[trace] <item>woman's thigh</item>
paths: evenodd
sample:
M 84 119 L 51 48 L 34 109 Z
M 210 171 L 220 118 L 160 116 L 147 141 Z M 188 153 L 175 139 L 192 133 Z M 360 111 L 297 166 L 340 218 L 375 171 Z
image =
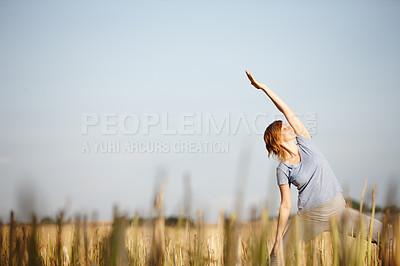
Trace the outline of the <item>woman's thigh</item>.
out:
M 284 246 L 286 246 L 291 243 L 295 243 L 297 241 L 301 240 L 305 242 L 309 241 L 318 235 L 326 231 L 330 230 L 330 222 L 329 218 L 324 221 L 310 219 L 309 217 L 296 214 L 291 220 L 287 230 L 283 238 L 283 242 Z
M 357 210 L 351 208 L 347 208 L 343 213 L 342 217 L 342 221 L 340 224 L 340 231 L 349 235 L 356 236 L 357 233 L 361 233 L 367 238 L 369 230 L 371 223 L 371 217 L 364 214 L 360 214 Z M 378 233 L 382 234 L 383 225 L 381 221 L 375 219 L 373 220 L 372 235 L 372 241 L 377 243 Z M 365 232 L 359 232 L 362 228 Z M 361 227 L 361 221 L 364 224 Z
M 343 195 L 340 193 L 332 199 L 312 210 L 304 212 L 305 213 L 295 215 L 292 220 L 284 237 L 284 244 L 288 243 L 291 240 L 300 239 L 306 242 L 310 241 L 314 237 L 326 231 L 331 230 L 331 219 L 336 219 L 337 221 L 339 216 L 340 218 L 342 212 L 346 209 L 345 204 L 346 204 Z

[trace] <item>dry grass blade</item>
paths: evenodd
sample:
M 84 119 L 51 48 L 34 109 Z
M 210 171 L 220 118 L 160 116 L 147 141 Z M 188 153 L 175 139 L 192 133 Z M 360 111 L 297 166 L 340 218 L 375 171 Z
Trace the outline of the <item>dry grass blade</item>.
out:
M 364 196 L 367 182 L 367 179 L 365 179 L 362 192 L 360 203 L 360 214 L 362 213 L 363 203 Z
M 149 261 L 149 265 L 164 265 L 165 253 L 165 221 L 163 211 L 163 203 L 165 192 L 166 187 L 166 183 L 164 183 L 159 193 L 155 196 L 154 205 L 154 209 L 156 213 L 156 217 L 154 222 L 153 231 L 152 243 L 151 248 Z
M 369 228 L 368 242 L 367 253 L 368 265 L 371 265 L 371 250 L 373 226 L 374 217 L 375 213 L 375 198 L 376 184 L 373 189 L 372 196 L 372 211 L 370 223 Z

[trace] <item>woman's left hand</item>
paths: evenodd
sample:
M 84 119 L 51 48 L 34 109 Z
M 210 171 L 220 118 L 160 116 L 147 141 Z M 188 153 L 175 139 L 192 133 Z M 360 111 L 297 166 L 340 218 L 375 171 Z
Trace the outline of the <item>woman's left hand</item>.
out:
M 260 89 L 266 88 L 266 85 L 263 84 L 255 80 L 251 74 L 246 70 L 246 72 L 245 70 L 247 76 L 251 82 L 251 83 L 255 88 Z
M 272 250 L 272 255 L 275 256 L 277 255 L 278 243 L 279 242 L 275 242 Z

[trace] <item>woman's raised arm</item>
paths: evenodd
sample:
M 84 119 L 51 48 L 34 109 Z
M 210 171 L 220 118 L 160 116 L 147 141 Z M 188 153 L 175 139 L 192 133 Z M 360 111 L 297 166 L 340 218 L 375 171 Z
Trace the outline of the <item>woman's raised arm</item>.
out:
M 246 73 L 252 85 L 256 88 L 264 91 L 273 102 L 278 109 L 278 110 L 282 112 L 293 129 L 296 134 L 299 135 L 309 138 L 311 137 L 308 131 L 304 125 L 301 121 L 297 116 L 282 99 L 265 85 L 255 80 L 251 74 L 246 70 Z

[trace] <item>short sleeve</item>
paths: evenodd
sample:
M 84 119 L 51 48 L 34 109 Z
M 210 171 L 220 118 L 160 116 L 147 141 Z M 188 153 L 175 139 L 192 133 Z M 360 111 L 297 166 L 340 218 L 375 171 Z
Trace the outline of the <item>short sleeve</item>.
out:
M 314 140 L 311 138 L 313 137 L 309 138 L 299 135 L 296 135 L 296 139 L 298 144 L 305 146 L 314 145 Z
M 287 175 L 279 168 L 276 169 L 277 183 L 278 185 L 282 185 L 289 184 L 289 179 Z

